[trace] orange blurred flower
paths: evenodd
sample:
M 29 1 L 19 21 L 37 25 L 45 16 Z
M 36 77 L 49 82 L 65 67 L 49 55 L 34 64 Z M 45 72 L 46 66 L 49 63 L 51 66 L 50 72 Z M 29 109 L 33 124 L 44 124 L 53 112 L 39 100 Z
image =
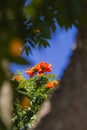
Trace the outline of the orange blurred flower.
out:
M 33 67 L 26 70 L 26 74 L 29 74 L 31 78 L 32 77 L 34 76 L 35 73 L 38 77 L 39 76 L 46 72 L 51 72 L 52 70 L 52 65 L 47 63 L 48 62 L 39 62 L 41 63 L 37 64 Z
M 23 81 L 24 79 L 25 78 L 17 75 L 16 74 L 13 78 L 13 80 L 18 81 Z
M 51 72 L 52 70 L 52 65 L 47 63 L 45 63 L 45 68 L 44 72 Z
M 56 82 L 54 81 L 50 81 L 52 82 L 48 82 L 46 85 L 47 88 L 54 88 L 56 84 Z
M 52 70 L 51 71 L 52 65 L 47 63 L 48 62 L 40 62 L 39 64 L 43 71 L 44 72 L 51 72 Z
M 42 69 L 40 65 L 38 64 L 35 65 L 35 70 L 40 73 L 42 72 Z
M 15 81 L 18 81 L 19 78 L 20 77 L 16 75 L 14 78 Z
M 21 101 L 21 106 L 25 109 L 27 109 L 29 107 L 30 103 L 30 99 L 26 96 L 22 98 Z
M 48 62 L 40 62 L 39 64 L 35 65 L 36 70 L 41 73 L 47 72 L 51 72 L 52 70 L 51 71 L 52 65 L 47 63 Z
M 39 33 L 40 31 L 40 29 L 36 29 L 35 28 L 34 33 Z
M 32 78 L 34 74 L 33 70 L 30 68 L 29 68 L 26 70 L 26 74 L 29 74 L 30 78 Z
M 20 55 L 20 51 L 21 53 L 20 48 L 21 48 L 23 44 L 21 40 L 16 38 L 14 39 L 10 42 L 9 49 L 9 53 L 10 51 L 11 55 L 16 56 Z

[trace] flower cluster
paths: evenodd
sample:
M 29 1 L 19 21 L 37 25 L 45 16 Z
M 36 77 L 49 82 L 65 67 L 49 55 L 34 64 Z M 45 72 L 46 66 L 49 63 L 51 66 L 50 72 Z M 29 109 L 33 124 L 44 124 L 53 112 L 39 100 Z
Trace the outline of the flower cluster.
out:
M 31 78 L 36 74 L 37 76 L 38 74 L 38 76 L 43 74 L 44 73 L 53 71 L 52 70 L 52 65 L 47 63 L 48 62 L 40 62 L 40 63 L 35 65 L 34 67 L 30 68 L 29 67 L 26 71 L 26 75 L 27 73 L 30 77 Z
M 30 68 L 26 69 L 26 74 L 28 74 L 30 78 L 26 79 L 24 77 L 21 71 L 15 73 L 12 78 L 13 87 L 14 87 L 16 92 L 14 96 L 14 102 L 13 119 L 13 130 L 18 130 L 19 127 L 19 129 L 28 127 L 28 126 L 32 128 L 32 126 L 33 126 L 39 111 L 44 101 L 46 101 L 55 90 L 58 85 L 59 85 L 60 81 L 55 79 L 56 77 L 56 75 L 55 74 L 51 74 L 48 72 L 52 72 L 52 65 L 46 62 L 41 62 Z
M 45 86 L 48 88 L 54 88 L 57 83 L 58 85 L 57 81 L 49 81 L 51 82 L 47 82 Z

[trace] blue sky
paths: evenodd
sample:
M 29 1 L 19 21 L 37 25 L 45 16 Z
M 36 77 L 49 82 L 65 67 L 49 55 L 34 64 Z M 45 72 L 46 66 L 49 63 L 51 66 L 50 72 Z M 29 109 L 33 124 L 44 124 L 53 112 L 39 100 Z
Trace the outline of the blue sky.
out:
M 40 62 L 41 61 L 47 62 L 52 64 L 53 68 L 53 73 L 57 74 L 57 77 L 60 79 L 62 77 L 63 73 L 69 62 L 71 56 L 73 52 L 73 46 L 75 45 L 76 39 L 77 29 L 73 26 L 66 31 L 64 27 L 61 28 L 57 23 L 57 28 L 55 32 L 56 33 L 52 33 L 51 38 L 51 39 L 47 41 L 49 42 L 51 46 L 50 48 L 48 47 L 49 48 L 39 50 L 35 49 L 31 50 L 33 51 L 33 55 L 25 56 L 25 53 L 24 56 L 27 60 L 32 60 L 33 64 L 33 65 Z M 13 63 L 10 66 L 10 70 L 13 72 L 15 72 L 19 70 L 25 71 L 26 68 L 31 66 L 28 66 L 18 65 Z

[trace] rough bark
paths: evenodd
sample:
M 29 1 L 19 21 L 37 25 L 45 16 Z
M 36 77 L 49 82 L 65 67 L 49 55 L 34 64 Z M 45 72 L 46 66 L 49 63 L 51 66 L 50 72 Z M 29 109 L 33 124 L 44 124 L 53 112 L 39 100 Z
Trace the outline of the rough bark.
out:
M 63 78 L 62 79 L 61 86 L 59 90 L 56 90 L 51 99 L 52 109 L 50 113 L 42 119 L 40 123 L 35 130 L 87 130 L 87 29 L 81 28 L 79 31 L 77 39 L 77 48 L 74 52 L 72 57 L 71 58 L 70 63 L 67 69 L 64 74 Z

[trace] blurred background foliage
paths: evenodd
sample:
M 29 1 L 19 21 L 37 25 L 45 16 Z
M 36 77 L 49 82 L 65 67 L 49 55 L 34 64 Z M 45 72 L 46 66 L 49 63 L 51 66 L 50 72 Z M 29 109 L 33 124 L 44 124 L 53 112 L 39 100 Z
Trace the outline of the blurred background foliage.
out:
M 86 7 L 85 5 L 87 4 L 86 0 L 39 0 L 26 0 L 28 1 L 22 0 L 14 0 L 16 1 L 8 0 L 0 0 L 0 86 L 2 86 L 3 81 L 8 80 L 9 80 L 9 76 L 6 73 L 6 71 L 4 67 L 3 62 L 6 61 L 6 63 L 14 62 L 20 64 L 29 64 L 25 59 L 21 57 L 22 52 L 26 52 L 26 55 L 30 55 L 28 54 L 32 53 L 32 48 L 40 49 L 43 46 L 45 49 L 48 46 L 50 46 L 46 39 L 51 39 L 51 34 L 52 30 L 54 33 L 56 29 L 55 20 L 56 20 L 60 26 L 64 26 L 66 29 L 66 30 L 73 25 L 75 25 L 78 29 L 79 27 L 79 26 L 87 28 L 87 16 Z
M 70 0 L 72 1 L 66 0 L 41 0 L 31 0 L 33 1 L 17 0 L 13 1 L 9 0 L 1 0 L 0 3 L 0 74 L 4 74 L 3 75 L 1 78 L 0 83 L 1 85 L 3 81 L 6 77 L 2 66 L 2 62 L 5 58 L 6 59 L 10 62 L 14 62 L 18 63 L 23 64 L 27 63 L 20 55 L 25 51 L 27 55 L 32 52 L 32 47 L 33 49 L 36 45 L 37 48 L 41 48 L 41 46 L 44 46 L 45 48 L 48 46 L 50 46 L 46 39 L 50 39 L 51 37 L 51 30 L 54 31 L 56 30 L 55 22 L 55 18 L 56 19 L 60 26 L 64 26 L 66 29 L 74 24 L 77 28 L 81 23 L 81 25 L 86 27 L 87 19 L 85 9 L 82 5 L 84 4 L 85 6 L 85 0 Z M 27 45 L 26 46 L 26 41 L 29 44 Z

